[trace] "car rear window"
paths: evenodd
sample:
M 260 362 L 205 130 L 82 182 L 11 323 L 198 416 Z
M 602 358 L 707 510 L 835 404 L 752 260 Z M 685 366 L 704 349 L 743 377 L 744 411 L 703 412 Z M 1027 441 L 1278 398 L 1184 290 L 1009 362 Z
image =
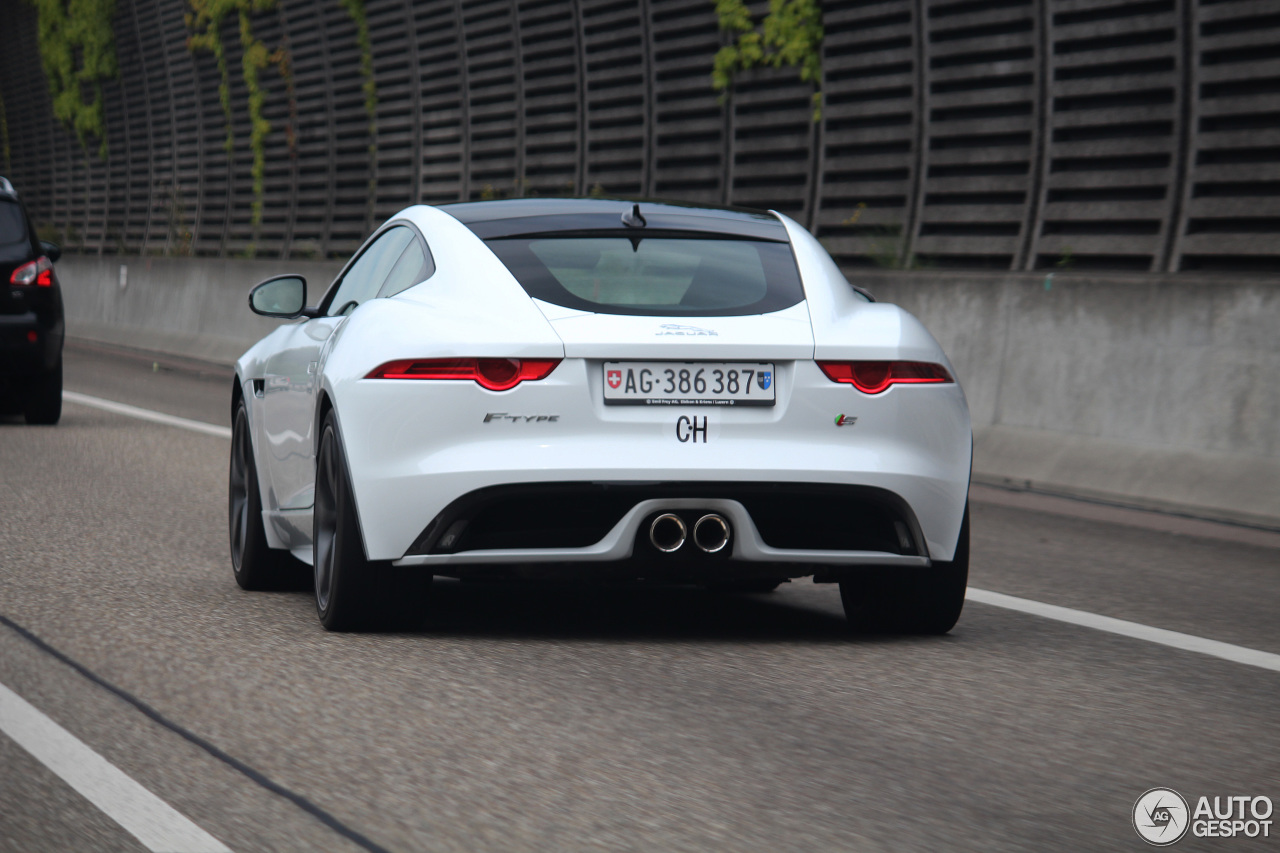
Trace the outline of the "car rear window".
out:
M 765 313 L 789 307 L 804 299 L 798 272 L 788 243 L 735 239 L 593 235 L 493 239 L 486 242 L 531 296 L 557 305 L 597 313 L 650 315 L 725 316 Z
M 27 232 L 25 218 L 19 205 L 9 201 L 0 201 L 0 245 L 8 245 L 25 242 L 27 238 Z

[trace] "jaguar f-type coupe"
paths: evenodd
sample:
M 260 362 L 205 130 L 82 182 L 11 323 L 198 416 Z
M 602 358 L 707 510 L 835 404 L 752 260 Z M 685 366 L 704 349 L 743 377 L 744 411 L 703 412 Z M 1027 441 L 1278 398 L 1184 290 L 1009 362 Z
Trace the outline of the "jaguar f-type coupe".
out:
M 290 320 L 246 352 L 235 368 L 229 504 L 231 552 L 236 581 L 247 589 L 274 585 L 296 559 L 312 565 L 318 618 L 329 629 L 360 628 L 425 605 L 433 576 L 496 579 L 583 578 L 687 583 L 762 593 L 793 577 L 838 584 L 848 619 L 860 629 L 938 633 L 952 629 L 963 605 L 968 570 L 971 425 L 965 398 L 943 349 L 915 317 L 852 286 L 814 236 L 783 214 L 668 204 L 592 199 L 527 199 L 409 207 L 378 228 L 313 306 L 301 276 L 269 278 L 248 299 L 255 313 Z

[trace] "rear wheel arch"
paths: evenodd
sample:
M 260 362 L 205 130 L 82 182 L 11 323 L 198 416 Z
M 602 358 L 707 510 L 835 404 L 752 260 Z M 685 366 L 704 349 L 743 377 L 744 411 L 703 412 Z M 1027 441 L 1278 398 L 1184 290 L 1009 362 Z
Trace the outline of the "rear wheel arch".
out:
M 361 550 L 365 549 L 363 534 L 363 524 L 360 519 L 358 503 L 355 499 L 352 474 L 347 457 L 344 433 L 334 404 L 327 390 L 322 389 L 317 396 L 316 415 L 313 434 L 314 438 L 313 455 L 316 465 L 317 481 L 318 479 L 321 444 L 325 428 L 332 414 L 332 424 L 335 442 L 338 446 L 337 462 L 342 466 L 342 473 L 351 491 L 352 513 L 360 533 Z
M 313 586 L 318 617 L 325 628 L 331 630 L 363 629 L 383 625 L 391 627 L 413 627 L 421 620 L 431 585 L 431 575 L 420 568 L 395 568 L 387 561 L 370 561 L 367 556 L 339 426 L 330 406 L 321 420 L 317 455 L 316 502 L 313 517 Z
M 840 581 L 841 600 L 851 629 L 856 632 L 882 632 L 944 635 L 954 627 L 963 609 L 969 569 L 970 533 L 969 510 L 966 505 L 956 549 L 952 561 L 934 561 L 929 569 L 869 567 L 853 571 Z
M 321 438 L 326 416 L 335 408 L 327 390 L 322 389 L 318 395 L 313 430 L 313 458 L 318 459 Z M 342 435 L 339 427 L 338 435 Z
M 243 392 L 242 381 L 238 373 L 233 380 L 231 397 L 230 414 L 233 426 L 237 413 L 238 407 L 243 398 Z

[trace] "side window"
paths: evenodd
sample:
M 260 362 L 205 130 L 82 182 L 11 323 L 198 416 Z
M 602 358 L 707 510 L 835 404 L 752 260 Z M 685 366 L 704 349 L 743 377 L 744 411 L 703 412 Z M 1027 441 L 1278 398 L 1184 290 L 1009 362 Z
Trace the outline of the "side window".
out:
M 393 296 L 426 279 L 434 272 L 434 265 L 429 253 L 419 240 L 412 240 L 404 250 L 384 283 L 380 296 L 386 297 Z
M 334 316 L 349 312 L 354 307 L 376 296 L 392 267 L 400 257 L 407 245 L 414 241 L 414 232 L 409 227 L 397 226 L 386 231 L 372 244 L 365 251 L 347 271 L 326 310 L 327 315 Z
M 28 238 L 26 223 L 26 219 L 19 204 L 0 199 L 0 246 L 14 245 L 27 242 Z

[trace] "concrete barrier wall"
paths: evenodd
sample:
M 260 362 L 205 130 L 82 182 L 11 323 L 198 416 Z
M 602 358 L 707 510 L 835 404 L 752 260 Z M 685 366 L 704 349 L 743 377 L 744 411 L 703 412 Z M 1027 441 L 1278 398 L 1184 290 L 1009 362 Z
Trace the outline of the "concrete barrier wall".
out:
M 1261 279 L 1191 278 L 1187 276 L 908 272 L 853 272 L 850 277 L 885 301 L 898 303 L 920 317 L 943 344 L 966 390 L 975 421 L 975 480 L 1191 512 L 1195 514 L 1280 528 L 1280 281 Z M 70 336 L 228 364 L 278 323 L 250 314 L 246 300 L 250 286 L 269 276 L 289 272 L 306 275 L 313 302 L 340 269 L 337 263 L 176 258 L 68 256 L 57 265 L 66 301 Z
M 69 335 L 83 339 L 231 365 L 250 346 L 280 323 L 252 314 L 246 299 L 252 286 L 269 277 L 287 273 L 300 273 L 307 278 L 309 300 L 314 303 L 341 269 L 341 262 L 185 258 L 113 257 L 66 255 L 55 265 L 64 293 Z
M 898 303 L 920 317 L 945 347 L 966 390 L 975 425 L 975 480 L 1110 499 L 1271 526 L 1280 526 L 1280 330 L 1280 281 L 1260 279 L 1143 275 L 1027 274 L 888 272 L 851 275 L 883 301 Z

